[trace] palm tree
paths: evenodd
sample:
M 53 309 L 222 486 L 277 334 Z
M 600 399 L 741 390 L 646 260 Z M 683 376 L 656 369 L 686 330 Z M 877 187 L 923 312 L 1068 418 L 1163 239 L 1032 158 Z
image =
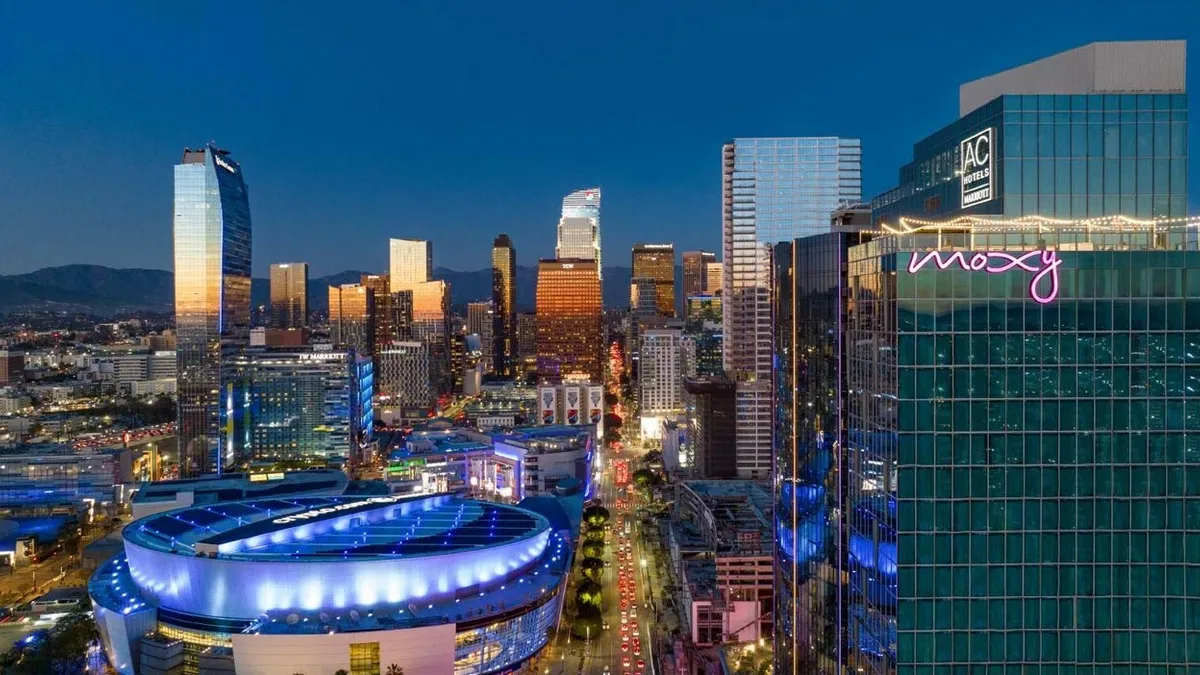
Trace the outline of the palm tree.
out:
M 388 666 L 385 672 L 385 675 L 405 675 L 402 667 L 394 663 Z

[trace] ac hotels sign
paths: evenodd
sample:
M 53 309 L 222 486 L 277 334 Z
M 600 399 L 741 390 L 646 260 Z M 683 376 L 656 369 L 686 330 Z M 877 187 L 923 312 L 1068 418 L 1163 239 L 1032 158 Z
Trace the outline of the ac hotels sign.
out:
M 994 168 L 993 151 L 993 128 L 989 128 L 961 141 L 960 149 L 961 207 L 966 208 L 987 202 L 994 198 L 993 183 Z

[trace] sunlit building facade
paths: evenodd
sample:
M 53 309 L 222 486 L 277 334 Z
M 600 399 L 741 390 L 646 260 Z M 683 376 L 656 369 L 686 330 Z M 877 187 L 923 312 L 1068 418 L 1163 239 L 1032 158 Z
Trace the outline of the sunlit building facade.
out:
M 724 273 L 724 266 L 722 262 L 710 262 L 705 264 L 706 270 L 706 275 L 704 289 L 704 294 L 711 295 L 718 295 L 722 293 Z
M 556 259 L 593 260 L 596 264 L 597 274 L 602 276 L 602 268 L 600 234 L 600 217 L 601 193 L 599 188 L 589 188 L 570 193 L 563 199 L 561 216 L 557 229 Z
M 595 382 L 602 381 L 603 334 L 601 288 L 597 262 L 593 260 L 543 260 L 539 262 L 536 296 L 538 376 L 544 380 L 555 382 L 568 375 L 585 375 Z
M 656 289 L 656 314 L 667 317 L 676 317 L 675 298 L 675 265 L 673 244 L 635 244 L 632 251 L 632 278 L 653 278 Z
M 279 263 L 270 265 L 270 327 L 276 329 L 299 329 L 307 326 L 308 310 L 308 291 L 309 270 L 307 263 Z
M 210 145 L 202 149 L 185 149 L 181 162 L 174 167 L 174 215 L 173 219 L 176 344 L 178 384 L 178 436 L 181 474 L 191 476 L 222 471 L 228 458 L 221 431 L 224 426 L 222 398 L 229 394 L 224 374 L 227 360 L 250 344 L 251 224 L 247 189 L 240 166 L 224 151 Z
M 858 139 L 830 137 L 736 139 L 723 146 L 723 287 L 722 294 L 724 366 L 728 375 L 738 383 L 738 469 L 740 478 L 764 478 L 771 472 L 772 389 L 771 246 L 779 242 L 830 231 L 830 214 L 840 203 L 861 201 L 861 144 Z
M 515 248 L 508 234 L 501 234 L 495 239 L 492 254 L 492 268 L 493 340 L 492 359 L 494 372 L 501 377 L 512 377 L 515 373 L 515 362 L 517 357 L 516 330 L 516 275 L 517 269 Z
M 329 315 L 330 337 L 334 345 L 348 349 L 353 349 L 356 353 L 368 355 L 373 353 L 375 336 L 374 315 L 374 296 L 366 285 L 359 284 L 345 284 L 329 287 Z
M 415 285 L 432 279 L 433 267 L 432 242 L 427 240 L 401 239 L 394 238 L 389 240 L 389 276 L 392 292 L 411 289 Z

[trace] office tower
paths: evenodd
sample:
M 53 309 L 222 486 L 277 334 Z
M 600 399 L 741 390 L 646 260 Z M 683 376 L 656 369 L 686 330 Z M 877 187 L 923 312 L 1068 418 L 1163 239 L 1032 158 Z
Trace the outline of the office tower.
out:
M 389 275 L 392 292 L 411 289 L 414 285 L 429 281 L 433 275 L 432 242 L 427 240 L 399 239 L 394 238 L 389 240 Z
M 637 383 L 638 410 L 642 422 L 642 438 L 660 438 L 663 418 L 681 411 L 683 404 L 683 378 L 695 376 L 695 361 L 694 344 L 686 340 L 681 329 L 665 328 L 643 330 L 639 336 L 639 359 Z
M 682 254 L 683 266 L 683 294 L 685 298 L 705 294 L 708 286 L 707 281 L 709 265 L 715 263 L 715 254 L 707 251 L 686 251 Z
M 495 314 L 493 303 L 489 301 L 468 303 L 467 324 L 467 333 L 479 336 L 481 352 L 480 359 L 486 372 L 492 372 L 494 368 L 493 358 L 494 354 L 494 337 L 493 333 Z
M 537 315 L 533 312 L 522 312 L 517 315 L 517 351 L 521 357 L 537 357 Z
M 417 284 L 411 289 L 413 296 L 413 314 L 412 329 L 413 339 L 425 342 L 430 345 L 434 383 L 440 393 L 449 392 L 452 387 L 450 361 L 451 340 L 453 332 L 451 328 L 451 299 L 449 282 L 441 280 L 434 280 Z
M 221 400 L 229 394 L 224 374 L 228 359 L 248 346 L 250 325 L 251 229 L 248 194 L 240 166 L 224 151 L 211 144 L 201 149 L 185 149 L 181 162 L 174 167 L 175 198 L 173 222 L 178 389 L 178 441 L 181 475 L 190 476 L 223 471 L 229 454 L 223 444 L 224 410 Z
M 774 305 L 776 370 L 775 381 L 775 484 L 778 491 L 776 559 L 775 644 L 778 673 L 841 673 L 841 652 L 845 637 L 840 625 L 847 589 L 840 581 L 847 572 L 844 562 L 845 543 L 838 519 L 846 505 L 840 501 L 848 487 L 843 458 L 838 455 L 847 445 L 845 341 L 848 255 L 849 248 L 870 240 L 871 233 L 842 230 L 779 244 L 775 247 Z M 842 218 L 834 213 L 835 229 Z
M 408 341 L 390 343 L 377 356 L 378 368 L 376 373 L 377 387 L 381 400 L 395 406 L 428 408 L 433 404 L 435 396 L 430 376 L 431 372 L 431 358 L 429 345 L 422 342 Z
M 507 234 L 501 234 L 495 239 L 492 254 L 492 302 L 494 310 L 492 336 L 493 342 L 492 359 L 494 372 L 502 377 L 512 377 L 515 373 L 515 361 L 517 353 L 516 336 L 516 252 L 511 240 Z
M 738 475 L 735 450 L 737 416 L 736 407 L 736 386 L 734 382 L 719 378 L 692 378 L 684 380 L 685 412 L 688 426 L 687 437 L 691 453 L 691 464 L 696 478 L 733 478 Z
M 308 296 L 307 291 L 309 272 L 307 263 L 279 263 L 270 265 L 270 328 L 283 330 L 303 328 L 307 326 L 308 310 Z
M 599 187 L 572 192 L 563 199 L 561 217 L 557 230 L 556 259 L 590 260 L 595 262 L 597 274 L 602 276 L 602 267 L 600 237 L 600 215 L 601 195 Z
M 710 262 L 705 265 L 706 271 L 704 294 L 711 295 L 720 295 L 722 291 L 724 272 L 724 266 L 723 262 Z
M 375 337 L 373 347 L 376 353 L 390 343 L 411 340 L 412 332 L 413 293 L 411 290 L 391 292 L 390 274 L 362 274 L 361 283 L 373 297 L 373 316 Z
M 556 382 L 569 375 L 585 375 L 595 382 L 600 382 L 602 375 L 602 302 L 598 266 L 596 260 L 540 260 L 539 264 L 536 294 L 537 326 L 537 350 L 538 374 L 544 380 Z
M 723 286 L 722 295 L 724 366 L 728 376 L 737 382 L 739 419 L 737 447 L 739 477 L 764 478 L 771 471 L 771 370 L 772 358 L 771 307 L 771 245 L 798 237 L 830 231 L 829 214 L 842 202 L 861 200 L 861 145 L 858 139 L 824 137 L 816 138 L 784 138 L 736 139 L 723 146 Z
M 284 462 L 355 458 L 373 433 L 373 416 L 371 410 L 372 367 L 370 357 L 349 351 L 301 349 L 253 349 L 234 358 L 235 390 L 234 404 L 245 407 L 235 417 L 232 436 L 236 456 L 243 462 Z
M 632 278 L 644 278 L 653 280 L 656 291 L 656 312 L 660 317 L 676 317 L 675 298 L 675 277 L 674 244 L 635 244 L 632 253 Z
M 451 364 L 451 290 L 447 281 L 433 279 L 432 242 L 424 240 L 400 239 L 390 239 L 390 283 L 393 294 L 409 290 L 412 294 L 412 338 L 424 342 L 431 346 L 431 365 L 435 386 L 440 393 L 448 392 L 452 389 Z
M 776 673 L 804 673 L 1029 670 L 1162 672 L 1189 658 L 1198 625 L 1183 618 L 1198 596 L 1183 580 L 1182 566 L 1200 558 L 1200 547 L 1190 547 L 1182 481 L 1191 445 L 1187 411 L 1196 390 L 1172 370 L 1184 361 L 1196 326 L 1180 317 L 1192 294 L 1186 281 L 1200 262 L 1194 249 L 1194 222 L 1185 225 L 1187 145 L 1183 42 L 1095 43 L 962 86 L 959 119 L 914 146 L 913 162 L 900 170 L 900 186 L 871 200 L 873 222 L 891 233 L 847 251 L 844 301 L 842 494 L 825 509 L 842 514 L 820 537 L 797 521 L 795 623 L 776 637 Z M 828 543 L 836 526 L 843 573 L 808 561 L 812 541 Z M 817 606 L 803 575 L 842 579 L 836 600 Z M 832 621 L 839 632 L 816 642 L 811 632 Z M 805 443 L 797 414 L 795 444 Z M 798 400 L 807 387 L 796 374 Z
M 338 347 L 352 349 L 359 354 L 369 355 L 373 353 L 375 334 L 374 317 L 375 311 L 374 294 L 369 291 L 368 287 L 361 284 L 345 284 L 338 286 L 329 286 L 329 321 L 331 342 Z

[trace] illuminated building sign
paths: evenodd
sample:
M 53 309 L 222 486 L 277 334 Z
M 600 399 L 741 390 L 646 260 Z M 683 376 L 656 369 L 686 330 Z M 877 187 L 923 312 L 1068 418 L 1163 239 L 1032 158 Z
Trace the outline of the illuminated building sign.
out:
M 1036 250 L 1023 253 L 1012 253 L 996 251 L 970 253 L 959 251 L 947 254 L 935 251 L 924 254 L 913 253 L 907 269 L 909 273 L 916 273 L 931 261 L 941 271 L 956 265 L 961 269 L 969 271 L 984 271 L 991 274 L 998 274 L 1016 269 L 1033 274 L 1029 286 L 1030 297 L 1042 305 L 1053 301 L 1059 293 L 1059 278 L 1058 269 L 1063 262 L 1057 255 L 1057 251 L 1047 250 Z M 1039 287 L 1047 278 L 1049 287 L 1044 293 L 1039 291 Z
M 213 158 L 217 165 L 223 168 L 232 174 L 236 174 L 236 170 L 231 164 L 226 161 L 219 155 L 214 154 Z
M 965 208 L 988 202 L 994 198 L 993 181 L 994 166 L 992 150 L 993 144 L 993 129 L 989 128 L 974 135 L 960 143 L 960 156 L 961 206 Z
M 277 524 L 288 524 L 321 517 L 329 514 L 360 509 L 367 506 L 375 506 L 398 502 L 403 498 L 397 496 L 390 496 L 386 497 L 375 497 L 360 501 L 343 503 L 277 518 L 270 522 Z

